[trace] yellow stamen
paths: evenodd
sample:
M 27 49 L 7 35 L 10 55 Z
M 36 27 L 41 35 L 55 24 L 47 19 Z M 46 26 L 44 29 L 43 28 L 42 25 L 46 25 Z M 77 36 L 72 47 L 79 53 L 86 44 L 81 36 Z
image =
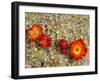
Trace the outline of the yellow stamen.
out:
M 75 46 L 74 51 L 74 52 L 76 55 L 80 54 L 81 50 L 79 46 Z

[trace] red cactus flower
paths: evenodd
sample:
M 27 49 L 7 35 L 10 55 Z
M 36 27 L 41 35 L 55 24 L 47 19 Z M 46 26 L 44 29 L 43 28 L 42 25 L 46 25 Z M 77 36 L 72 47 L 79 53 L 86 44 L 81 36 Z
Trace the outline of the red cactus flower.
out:
M 60 47 L 60 53 L 62 54 L 66 54 L 67 53 L 67 49 L 61 49 Z
M 67 41 L 64 39 L 60 39 L 58 43 L 58 47 L 61 54 L 66 54 L 67 52 Z
M 64 39 L 60 39 L 58 43 L 58 47 L 61 48 L 67 48 L 67 41 Z
M 43 30 L 41 25 L 39 24 L 33 24 L 31 28 L 28 29 L 27 35 L 30 40 L 34 41 L 38 39 L 40 35 L 41 36 L 43 34 Z
M 38 42 L 41 47 L 47 47 L 51 46 L 52 40 L 49 36 L 45 35 L 41 35 L 39 38 L 39 42 Z
M 70 54 L 73 58 L 77 60 L 82 59 L 82 57 L 86 55 L 87 49 L 85 46 L 85 44 L 82 39 L 78 39 L 80 40 L 75 40 L 70 43 Z

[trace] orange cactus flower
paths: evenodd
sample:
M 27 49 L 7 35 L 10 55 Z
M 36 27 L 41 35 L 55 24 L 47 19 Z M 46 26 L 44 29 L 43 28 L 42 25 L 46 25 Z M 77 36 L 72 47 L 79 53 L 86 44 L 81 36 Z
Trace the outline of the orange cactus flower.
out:
M 49 36 L 45 35 L 41 35 L 39 38 L 39 42 L 38 42 L 41 47 L 47 47 L 51 46 L 52 40 Z
M 72 41 L 70 44 L 70 54 L 73 58 L 77 60 L 82 59 L 82 57 L 86 55 L 87 49 L 85 46 L 85 44 L 82 39 L 80 39 L 78 40 Z
M 41 25 L 39 24 L 33 24 L 31 28 L 28 29 L 27 35 L 30 40 L 34 41 L 38 39 L 40 35 L 41 36 L 43 33 L 43 29 Z

